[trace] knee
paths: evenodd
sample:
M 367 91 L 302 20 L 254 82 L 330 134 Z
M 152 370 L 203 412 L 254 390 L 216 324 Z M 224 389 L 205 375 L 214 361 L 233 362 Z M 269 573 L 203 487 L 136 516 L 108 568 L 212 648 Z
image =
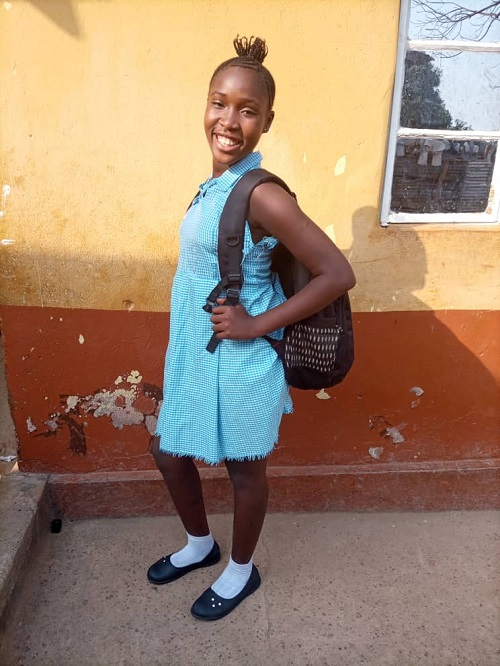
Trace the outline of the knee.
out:
M 173 456 L 167 453 L 162 452 L 159 446 L 159 438 L 156 438 L 151 447 L 151 453 L 159 470 L 166 481 L 171 482 L 186 478 L 196 471 L 196 467 L 192 458 Z
M 172 457 L 169 455 L 161 451 L 160 446 L 160 436 L 156 436 L 152 438 L 152 442 L 150 450 L 156 464 L 158 468 L 162 473 L 163 475 L 167 474 L 171 475 L 173 466 L 171 462 Z
M 248 470 L 242 469 L 240 470 L 231 470 L 230 477 L 234 492 L 239 493 L 244 493 L 249 492 L 253 494 L 264 495 L 268 495 L 268 483 L 266 473 L 260 473 L 256 474 L 253 470 L 249 472 Z

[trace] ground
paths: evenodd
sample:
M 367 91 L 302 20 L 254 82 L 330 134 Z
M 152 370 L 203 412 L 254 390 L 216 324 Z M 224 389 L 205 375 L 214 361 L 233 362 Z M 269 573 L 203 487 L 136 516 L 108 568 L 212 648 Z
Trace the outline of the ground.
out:
M 45 534 L 9 610 L 0 653 L 1 665 L 84 666 L 181 666 L 222 664 L 226 666 L 421 666 L 498 666 L 500 660 L 500 512 L 269 514 L 255 558 L 263 579 L 262 587 L 227 618 L 215 623 L 203 623 L 190 617 L 190 604 L 218 575 L 225 563 L 197 571 L 169 585 L 156 587 L 146 583 L 146 566 L 182 543 L 183 531 L 176 517 L 111 519 L 64 522 L 61 534 Z M 211 516 L 212 530 L 227 558 L 230 544 L 230 515 Z

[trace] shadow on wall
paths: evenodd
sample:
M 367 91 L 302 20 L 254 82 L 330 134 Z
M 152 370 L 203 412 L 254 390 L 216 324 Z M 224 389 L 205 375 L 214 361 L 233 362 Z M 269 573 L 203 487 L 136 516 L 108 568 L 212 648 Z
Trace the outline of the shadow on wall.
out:
M 455 310 L 433 311 L 412 293 L 425 286 L 427 267 L 425 249 L 418 235 L 410 227 L 381 229 L 378 223 L 377 211 L 372 206 L 357 209 L 353 217 L 353 245 L 347 252 L 358 278 L 359 302 L 379 304 L 380 312 L 374 306 L 372 315 L 366 315 L 367 327 L 356 339 L 359 388 L 360 395 L 371 397 L 370 429 L 398 445 L 412 432 L 429 456 L 434 451 L 437 456 L 462 458 L 497 457 L 498 425 L 500 396 L 498 383 L 486 363 L 492 368 L 499 363 L 493 347 L 496 343 L 493 318 L 488 318 L 486 313 Z M 381 302 L 381 292 L 390 295 L 390 304 Z M 380 324 L 372 327 L 370 321 Z M 490 434 L 482 441 L 485 432 Z M 392 422 L 399 417 L 402 422 Z
M 421 289 L 425 286 L 427 270 L 427 261 L 423 243 L 413 229 L 408 226 L 404 228 L 393 226 L 382 228 L 378 221 L 378 211 L 375 207 L 367 206 L 355 211 L 352 221 L 353 245 L 344 252 L 353 264 L 358 280 L 360 294 L 355 296 L 355 303 L 359 302 L 359 309 L 371 312 L 401 310 L 429 310 L 428 306 L 416 297 L 413 292 Z
M 65 0 L 62 2 L 54 2 L 51 0 L 26 0 L 40 11 L 66 33 L 77 38 L 81 39 L 83 35 L 80 23 L 75 9 L 72 0 Z
M 175 272 L 175 265 L 164 256 L 159 257 L 157 245 L 152 253 L 138 260 L 135 256 L 113 253 L 112 242 L 105 248 L 106 254 L 96 255 L 85 249 L 85 237 L 78 237 L 79 222 L 75 221 L 74 248 L 62 243 L 58 251 L 44 252 L 30 252 L 25 242 L 11 245 L 2 257 L 2 280 L 0 284 L 0 305 L 29 304 L 43 308 L 50 307 L 138 311 L 151 310 L 151 303 L 160 303 L 163 311 L 169 310 L 170 288 Z M 166 252 L 168 239 L 164 239 L 158 234 L 154 244 L 162 244 Z

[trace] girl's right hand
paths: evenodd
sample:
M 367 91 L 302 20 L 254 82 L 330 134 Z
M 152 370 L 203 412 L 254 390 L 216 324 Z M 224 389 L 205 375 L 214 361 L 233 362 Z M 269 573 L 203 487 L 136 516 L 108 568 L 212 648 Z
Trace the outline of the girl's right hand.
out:
M 257 318 L 248 314 L 244 307 L 240 304 L 233 306 L 224 306 L 225 299 L 217 299 L 219 304 L 213 308 L 211 318 L 212 326 L 212 330 L 216 333 L 219 340 L 225 339 L 240 340 L 252 339 L 258 337 L 263 334 L 257 331 Z

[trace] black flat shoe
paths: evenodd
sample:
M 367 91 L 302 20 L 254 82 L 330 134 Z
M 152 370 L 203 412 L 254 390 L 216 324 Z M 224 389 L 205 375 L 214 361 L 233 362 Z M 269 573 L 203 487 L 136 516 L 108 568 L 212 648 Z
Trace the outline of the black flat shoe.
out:
M 218 544 L 214 540 L 214 544 L 211 550 L 205 558 L 199 562 L 182 567 L 177 567 L 170 563 L 171 554 L 160 559 L 156 562 L 148 569 L 147 576 L 149 582 L 158 585 L 169 583 L 177 579 L 194 570 L 216 564 L 220 559 L 220 549 Z
M 227 615 L 233 610 L 247 597 L 258 589 L 261 583 L 261 579 L 257 568 L 253 564 L 251 576 L 242 591 L 235 597 L 231 599 L 225 599 L 216 594 L 210 587 L 196 600 L 191 609 L 191 612 L 194 617 L 201 620 L 211 621 L 220 619 Z

